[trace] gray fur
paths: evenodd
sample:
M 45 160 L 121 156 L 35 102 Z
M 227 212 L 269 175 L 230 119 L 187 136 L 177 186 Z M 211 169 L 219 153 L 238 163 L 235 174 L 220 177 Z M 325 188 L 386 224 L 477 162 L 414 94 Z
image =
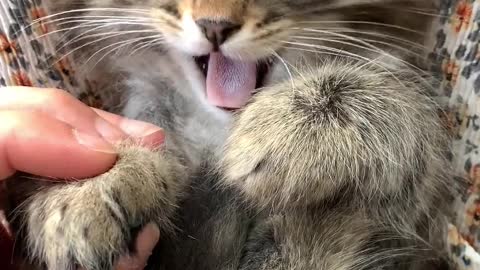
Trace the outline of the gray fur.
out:
M 96 89 L 113 112 L 154 123 L 166 128 L 167 142 L 163 149 L 152 151 L 133 145 L 120 145 L 120 161 L 108 172 L 91 180 L 70 184 L 45 184 L 26 179 L 21 180 L 24 188 L 15 190 L 16 206 L 22 202 L 14 220 L 28 255 L 37 265 L 53 269 L 73 269 L 78 265 L 94 270 L 111 268 L 116 259 L 127 252 L 135 230 L 152 220 L 162 228 L 161 240 L 148 267 L 152 269 L 210 270 L 403 269 L 436 269 L 445 251 L 443 237 L 450 211 L 449 206 L 457 190 L 446 158 L 449 146 L 448 138 L 438 114 L 439 108 L 432 100 L 430 78 L 411 64 L 422 56 L 429 37 L 409 32 L 407 28 L 428 32 L 433 18 L 413 11 L 431 10 L 434 1 L 380 0 L 327 0 L 323 1 L 299 0 L 214 1 L 198 0 L 196 12 L 204 14 L 217 9 L 220 17 L 233 12 L 232 18 L 246 25 L 253 22 L 260 26 L 254 31 L 264 37 L 245 41 L 235 51 L 245 57 L 259 59 L 277 51 L 280 57 L 271 69 L 266 85 L 246 106 L 232 115 L 209 105 L 204 97 L 201 75 L 190 56 L 168 41 L 166 46 L 150 47 L 135 54 L 99 55 L 83 65 L 85 76 L 96 83 Z M 167 36 L 181 24 L 174 11 L 176 6 L 189 5 L 192 1 L 146 0 L 91 0 L 77 1 L 63 0 L 52 3 L 52 9 L 59 12 L 76 8 L 120 7 L 125 9 L 111 13 L 135 17 L 127 8 L 151 9 L 157 20 L 159 33 Z M 73 46 L 87 45 L 74 55 L 78 61 L 126 37 L 116 37 L 89 44 L 89 39 L 79 40 L 77 36 L 87 30 L 77 28 L 66 35 L 74 39 Z M 329 25 L 350 30 L 350 43 L 338 43 L 329 33 L 297 30 L 318 26 L 320 20 L 336 22 Z M 102 30 L 150 29 L 152 25 L 144 26 L 115 24 Z M 287 49 L 281 43 L 286 40 L 312 45 Z M 93 9 L 71 14 L 101 16 L 105 10 Z M 367 31 L 377 43 L 365 43 L 362 32 Z M 334 48 L 315 53 L 319 46 Z M 357 21 L 347 25 L 337 21 Z M 143 37 L 138 31 L 131 38 Z M 398 41 L 402 46 L 388 46 Z M 233 42 L 226 47 L 235 50 Z

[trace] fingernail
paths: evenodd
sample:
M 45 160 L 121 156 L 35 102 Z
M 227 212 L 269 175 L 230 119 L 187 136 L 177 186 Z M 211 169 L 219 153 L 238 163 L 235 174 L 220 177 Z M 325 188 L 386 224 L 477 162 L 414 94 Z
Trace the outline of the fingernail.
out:
M 100 117 L 96 118 L 95 123 L 96 130 L 100 133 L 103 138 L 109 142 L 114 143 L 119 142 L 125 139 L 126 138 L 126 134 L 124 134 L 121 130 L 117 128 L 109 122 Z
M 90 149 L 95 151 L 114 154 L 116 152 L 111 144 L 104 140 L 103 138 L 84 133 L 78 130 L 74 129 L 73 128 L 72 132 L 78 143 Z
M 153 133 L 160 132 L 163 130 L 161 128 L 155 125 L 141 121 L 126 119 L 120 124 L 120 127 L 124 132 L 133 137 L 139 138 L 140 137 L 146 137 L 153 134 Z
M 141 145 L 151 149 L 157 149 L 163 145 L 164 145 L 165 141 L 165 135 L 163 131 L 164 130 L 159 130 L 159 131 L 151 133 L 152 134 L 142 137 L 139 141 Z

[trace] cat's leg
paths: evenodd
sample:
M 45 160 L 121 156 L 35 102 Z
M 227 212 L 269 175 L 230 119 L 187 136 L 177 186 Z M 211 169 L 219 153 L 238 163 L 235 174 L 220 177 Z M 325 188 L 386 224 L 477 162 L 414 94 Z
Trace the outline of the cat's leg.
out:
M 272 216 L 252 229 L 246 243 L 239 269 L 244 270 L 262 269 L 267 270 L 305 270 L 309 269 L 330 270 L 363 269 L 358 267 L 374 260 L 373 254 L 364 250 L 367 246 L 367 242 L 371 234 L 372 222 L 362 217 L 361 213 L 350 214 L 341 209 L 322 209 L 317 209 L 317 214 L 301 209 L 294 211 L 288 211 L 281 214 Z M 373 264 L 368 269 L 376 269 Z M 366 256 L 371 256 L 370 260 L 366 260 Z
M 388 72 L 372 64 L 330 63 L 313 71 L 305 72 L 301 78 L 266 89 L 256 95 L 253 101 L 239 114 L 230 137 L 227 141 L 221 168 L 225 175 L 225 183 L 240 188 L 256 205 L 280 208 L 291 206 L 315 205 L 344 191 L 351 191 L 352 199 L 367 202 L 404 195 L 416 200 L 416 208 L 425 210 L 446 185 L 445 180 L 448 175 L 444 152 L 447 148 L 445 132 L 438 115 L 437 106 L 423 94 L 427 87 L 421 78 L 416 77 L 410 72 Z
M 343 207 L 338 208 L 325 206 L 312 209 L 300 209 L 288 210 L 270 217 L 252 227 L 243 250 L 239 270 L 308 270 L 312 269 L 327 270 L 420 270 L 449 269 L 439 267 L 443 262 L 437 258 L 429 249 L 413 245 L 412 242 L 402 243 L 395 232 L 388 231 L 369 217 L 365 211 L 356 211 Z M 393 244 L 387 241 L 392 239 L 398 240 Z
M 176 158 L 162 150 L 153 151 L 142 147 L 124 144 L 118 148 L 119 156 L 117 163 L 105 174 L 89 179 L 71 183 L 48 184 L 42 181 L 33 181 L 28 178 L 12 179 L 12 191 L 28 198 L 12 213 L 15 217 L 14 222 L 21 228 L 19 237 L 23 238 L 25 251 L 38 265 L 44 265 L 49 269 L 77 269 L 78 265 L 88 270 L 112 269 L 112 265 L 120 255 L 127 254 L 136 231 L 148 222 L 156 222 L 162 230 L 168 231 L 170 226 L 168 219 L 174 210 L 178 197 L 186 182 L 186 173 Z

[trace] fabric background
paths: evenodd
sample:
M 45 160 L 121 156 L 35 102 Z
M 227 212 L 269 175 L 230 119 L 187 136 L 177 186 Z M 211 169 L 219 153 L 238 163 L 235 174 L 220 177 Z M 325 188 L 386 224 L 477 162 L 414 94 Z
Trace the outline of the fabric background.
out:
M 431 50 L 430 56 L 433 61 L 432 71 L 440 78 L 439 92 L 448 102 L 447 116 L 454 135 L 454 154 L 452 161 L 459 176 L 469 179 L 471 184 L 468 194 L 458 200 L 458 209 L 456 218 L 445 236 L 450 244 L 449 249 L 450 257 L 456 264 L 458 270 L 469 269 L 480 269 L 480 206 L 480 52 L 479 48 L 480 34 L 480 0 L 442 0 L 440 16 L 436 17 L 438 24 L 435 46 Z M 38 19 L 47 16 L 48 12 L 41 0 L 0 0 L 0 86 L 26 86 L 53 87 L 67 90 L 89 105 L 100 107 L 102 102 L 93 93 L 83 92 L 85 83 L 75 77 L 75 70 L 66 58 L 59 59 L 55 56 L 54 39 L 57 34 L 51 24 L 39 23 Z M 7 269 L 6 265 L 9 261 L 8 248 L 2 249 L 2 236 L 0 232 L 0 269 Z

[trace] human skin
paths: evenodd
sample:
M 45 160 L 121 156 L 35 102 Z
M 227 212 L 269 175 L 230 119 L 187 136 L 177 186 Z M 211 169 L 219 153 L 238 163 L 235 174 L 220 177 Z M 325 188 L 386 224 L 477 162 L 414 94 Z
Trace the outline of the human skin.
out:
M 100 110 L 88 107 L 62 90 L 54 89 L 42 89 L 23 87 L 5 87 L 0 89 L 0 222 L 2 219 L 2 201 L 6 196 L 2 181 L 19 171 L 36 175 L 59 179 L 80 179 L 92 177 L 106 172 L 115 164 L 117 156 L 113 145 L 127 139 L 133 140 L 147 147 L 157 147 L 164 142 L 164 134 L 161 128 L 148 123 L 128 119 Z M 129 269 L 138 270 L 144 267 L 152 250 L 158 241 L 159 237 L 159 230 L 154 224 L 147 224 L 136 239 L 137 253 L 122 258 L 117 264 L 117 270 Z M 12 243 L 11 234 L 6 224 L 0 225 L 0 269 L 10 269 L 11 265 Z

